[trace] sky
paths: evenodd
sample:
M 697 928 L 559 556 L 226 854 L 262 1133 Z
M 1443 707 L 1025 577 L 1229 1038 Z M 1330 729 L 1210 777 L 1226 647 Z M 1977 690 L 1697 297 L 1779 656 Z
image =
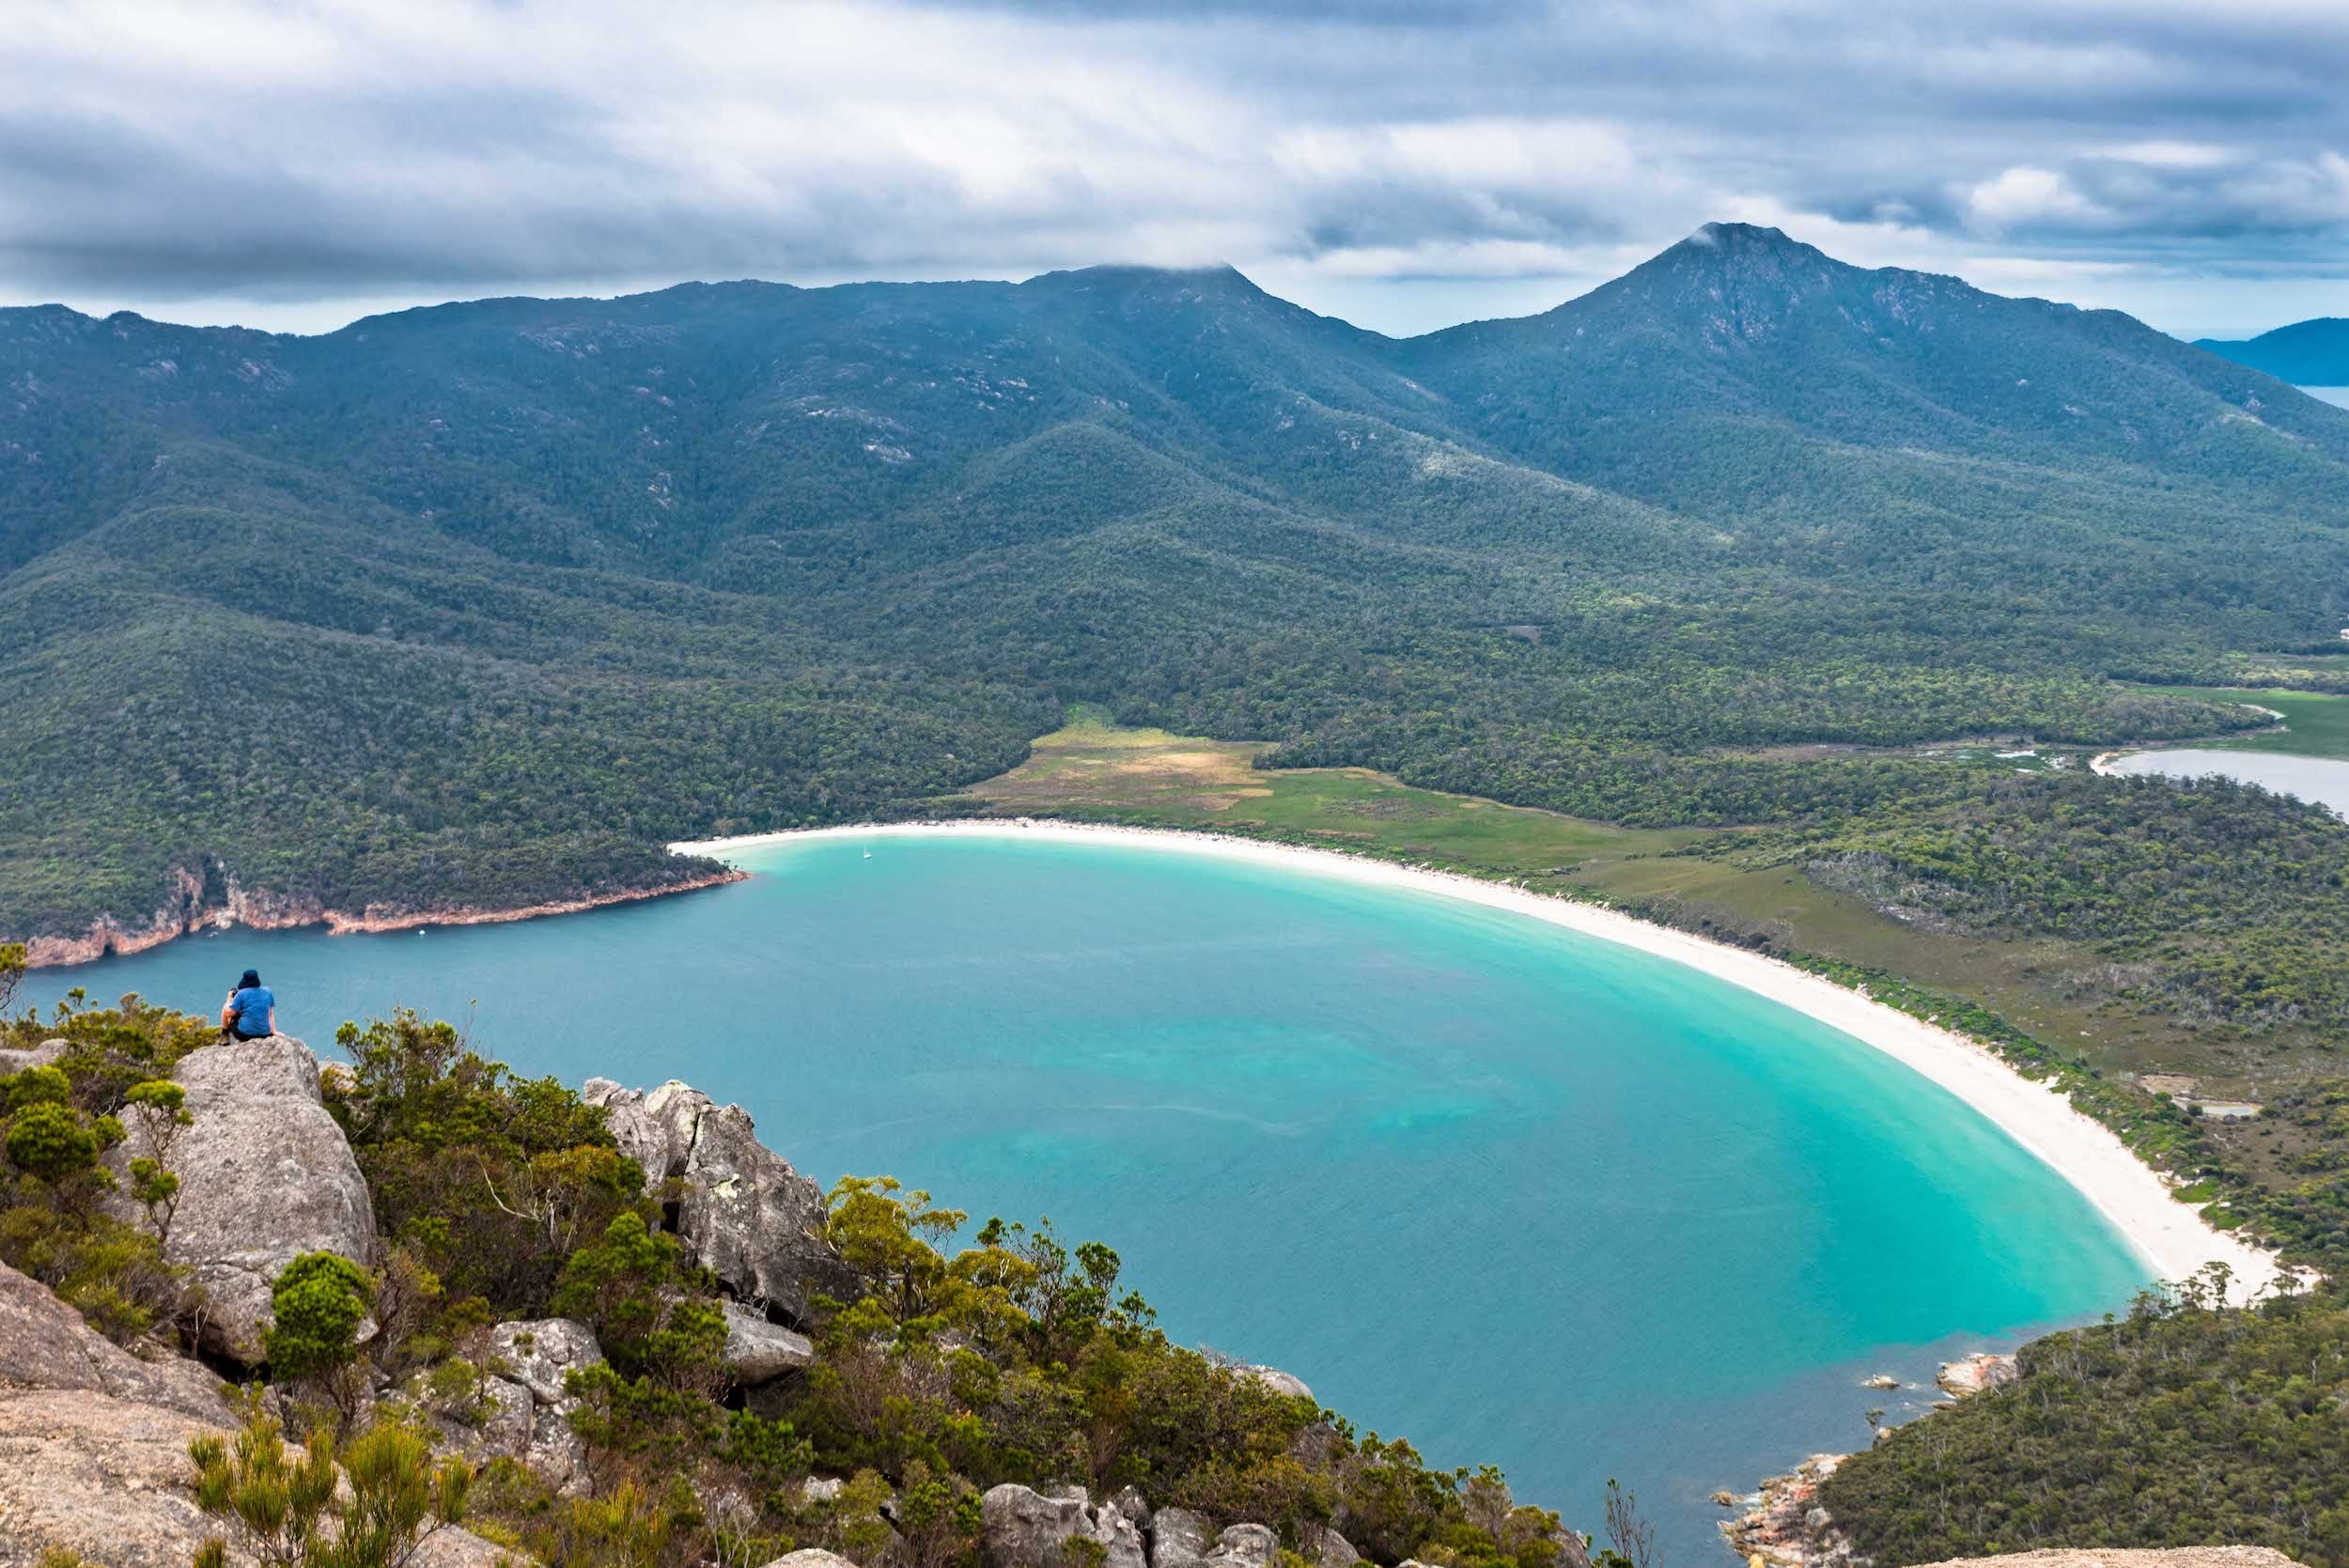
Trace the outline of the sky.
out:
M 690 280 L 1017 277 L 1091 262 L 1231 263 L 1281 296 L 1394 334 L 1542 309 L 1597 285 L 1712 219 L 1772 224 L 1848 261 L 1953 272 L 1984 288 L 2124 309 L 2181 335 L 2244 335 L 2349 304 L 2349 0 L 1668 0 L 1570 5 L 1533 0 L 949 0 L 922 6 L 851 0 L 0 0 L 0 300 L 307 333 L 391 307 L 493 294 L 611 294 Z

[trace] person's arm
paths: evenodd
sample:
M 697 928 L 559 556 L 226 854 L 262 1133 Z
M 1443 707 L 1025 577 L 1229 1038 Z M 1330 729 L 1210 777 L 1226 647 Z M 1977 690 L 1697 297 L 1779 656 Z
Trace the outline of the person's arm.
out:
M 268 1026 L 268 1031 L 272 1035 L 276 1032 L 274 1021 L 274 1008 L 272 1004 L 268 1011 L 267 1018 Z
M 236 992 L 232 989 L 225 1000 L 221 1012 L 221 1025 L 224 1030 L 232 1028 L 238 1015 L 235 1006 Z

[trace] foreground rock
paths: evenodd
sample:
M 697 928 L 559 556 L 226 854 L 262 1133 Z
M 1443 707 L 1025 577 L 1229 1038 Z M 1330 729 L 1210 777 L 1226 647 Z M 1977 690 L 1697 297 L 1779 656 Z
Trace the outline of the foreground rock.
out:
M 2004 1386 L 2015 1381 L 2019 1374 L 2015 1357 L 2011 1354 L 1977 1353 L 1939 1366 L 1936 1381 L 1946 1391 L 1956 1397 L 1965 1397 Z
M 625 1089 L 609 1079 L 589 1079 L 582 1091 L 585 1103 L 604 1107 L 620 1150 L 644 1165 L 649 1185 L 677 1182 L 675 1228 L 694 1261 L 710 1269 L 729 1294 L 743 1302 L 778 1308 L 796 1325 L 807 1321 L 814 1295 L 848 1293 L 855 1281 L 823 1236 L 827 1209 L 822 1189 L 757 1141 L 752 1118 L 737 1105 L 716 1106 L 708 1095 L 674 1079 L 647 1092 Z
M 223 1425 L 169 1408 L 86 1390 L 0 1390 L 0 1568 L 37 1568 L 45 1550 L 68 1549 L 107 1568 L 186 1568 L 199 1544 L 223 1531 L 194 1503 L 190 1492 L 195 1475 L 186 1452 L 191 1438 Z M 437 1532 L 410 1562 L 412 1568 L 493 1568 L 501 1557 L 515 1557 L 461 1529 Z
M 219 1378 L 200 1364 L 169 1354 L 143 1360 L 88 1327 L 77 1311 L 35 1281 L 0 1263 L 0 1388 L 26 1390 L 93 1393 L 168 1408 L 195 1419 L 226 1422 L 232 1415 Z
M 206 1348 L 250 1366 L 260 1362 L 271 1312 L 270 1283 L 300 1253 L 325 1250 L 367 1265 L 376 1234 L 371 1201 L 350 1145 L 320 1102 L 318 1060 L 301 1041 L 279 1037 L 203 1048 L 182 1059 L 176 1071 L 192 1118 L 172 1155 L 182 1190 L 166 1250 L 171 1261 L 188 1266 L 209 1299 L 202 1338 Z M 135 1128 L 117 1152 L 123 1161 L 148 1152 Z

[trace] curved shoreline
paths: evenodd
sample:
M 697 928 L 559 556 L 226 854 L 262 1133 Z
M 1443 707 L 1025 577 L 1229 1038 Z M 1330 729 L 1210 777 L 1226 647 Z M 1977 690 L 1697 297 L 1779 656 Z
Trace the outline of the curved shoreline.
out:
M 1454 873 L 1417 868 L 1345 853 L 1197 831 L 1022 819 L 834 827 L 673 844 L 674 852 L 715 856 L 744 848 L 823 838 L 980 836 L 1096 845 L 1122 842 L 1166 851 L 1207 855 L 1392 888 L 1431 893 L 1518 914 L 1688 966 L 1810 1017 L 1898 1061 L 1961 1099 L 2080 1192 L 2163 1281 L 2183 1279 L 2214 1260 L 2232 1270 L 2232 1296 L 2290 1286 L 2291 1276 L 2270 1252 L 2211 1227 L 2111 1131 L 2073 1107 L 2062 1092 L 2022 1076 L 1985 1048 L 1956 1032 L 1929 1024 L 1781 960 L 1657 924 L 1614 909 Z

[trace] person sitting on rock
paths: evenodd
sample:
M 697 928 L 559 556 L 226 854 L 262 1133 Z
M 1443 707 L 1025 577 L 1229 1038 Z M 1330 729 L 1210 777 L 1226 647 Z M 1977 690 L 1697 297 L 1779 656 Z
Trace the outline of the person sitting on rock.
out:
M 257 970 L 247 969 L 225 1001 L 221 1017 L 222 1041 L 264 1039 L 274 1034 L 274 993 L 262 985 Z

